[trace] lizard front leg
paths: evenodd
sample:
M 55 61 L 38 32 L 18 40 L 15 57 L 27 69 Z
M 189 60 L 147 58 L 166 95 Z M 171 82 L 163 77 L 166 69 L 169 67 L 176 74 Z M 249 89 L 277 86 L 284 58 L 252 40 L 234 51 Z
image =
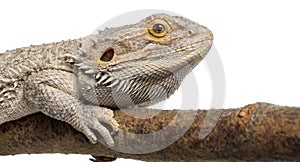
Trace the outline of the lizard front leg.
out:
M 114 146 L 114 142 L 108 129 L 101 124 L 101 122 L 108 124 L 114 131 L 118 130 L 118 125 L 113 116 L 113 111 L 106 108 L 90 105 L 83 104 L 78 98 L 76 94 L 76 87 L 74 83 L 74 74 L 68 72 L 57 70 L 46 70 L 31 75 L 26 82 L 24 88 L 24 95 L 27 100 L 32 104 L 40 111 L 45 114 L 51 117 L 59 120 L 64 121 L 70 124 L 76 129 L 84 134 L 93 144 L 97 142 L 97 138 L 93 131 L 97 131 L 103 138 L 106 143 L 110 146 Z

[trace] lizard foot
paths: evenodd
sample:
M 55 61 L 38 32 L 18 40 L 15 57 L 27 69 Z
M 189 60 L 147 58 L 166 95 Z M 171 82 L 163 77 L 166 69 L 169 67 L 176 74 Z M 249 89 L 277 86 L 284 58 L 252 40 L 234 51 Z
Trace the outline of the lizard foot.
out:
M 110 132 L 108 128 L 106 128 L 103 124 L 110 126 L 113 132 L 114 131 L 118 131 L 119 129 L 119 125 L 115 119 L 113 117 L 113 111 L 109 109 L 101 107 L 93 106 L 85 106 L 83 111 L 82 111 L 80 115 L 81 121 L 83 121 L 85 126 L 80 131 L 85 134 L 90 141 L 90 142 L 94 144 L 102 138 L 97 138 L 97 133 L 101 135 L 104 140 L 109 146 L 113 146 L 114 142 Z

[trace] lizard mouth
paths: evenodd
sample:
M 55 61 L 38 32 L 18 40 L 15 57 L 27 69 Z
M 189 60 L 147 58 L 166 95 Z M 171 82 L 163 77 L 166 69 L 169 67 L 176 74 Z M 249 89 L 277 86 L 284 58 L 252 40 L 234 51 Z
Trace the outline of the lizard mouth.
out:
M 212 40 L 210 39 L 204 39 L 190 44 L 188 45 L 180 46 L 174 49 L 178 53 L 183 53 L 179 55 L 182 61 L 195 62 L 199 63 L 199 61 L 200 61 L 206 56 L 210 49 L 212 45 Z
M 212 39 L 204 39 L 206 40 L 199 41 L 193 44 L 192 46 L 193 46 L 196 48 L 194 49 L 197 53 L 200 49 L 200 51 L 203 51 L 199 53 L 203 59 L 205 56 L 206 56 L 210 49 L 212 45 Z

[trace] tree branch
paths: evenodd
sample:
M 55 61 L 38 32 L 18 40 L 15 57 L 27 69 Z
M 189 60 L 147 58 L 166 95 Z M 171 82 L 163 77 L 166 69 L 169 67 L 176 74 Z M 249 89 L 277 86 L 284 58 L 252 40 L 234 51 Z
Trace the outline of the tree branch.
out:
M 265 161 L 282 160 L 300 161 L 300 108 L 292 107 L 285 107 L 264 103 L 255 103 L 242 108 L 221 110 L 223 111 L 215 126 L 212 120 L 206 120 L 211 117 L 207 116 L 208 110 L 163 110 L 141 109 L 119 110 L 115 110 L 115 118 L 119 122 L 121 131 L 114 135 L 114 140 L 117 142 L 113 148 L 109 148 L 100 143 L 95 145 L 90 144 L 83 134 L 79 133 L 66 123 L 52 119 L 40 113 L 31 115 L 18 120 L 6 123 L 0 126 L 0 155 L 9 155 L 29 153 L 63 153 L 88 154 L 112 157 L 137 159 L 147 161 L 176 161 L 183 160 L 187 161 L 198 160 L 261 160 Z M 203 139 L 199 138 L 199 133 L 201 128 L 209 130 L 209 126 L 214 126 L 211 132 Z M 204 121 L 210 121 L 213 123 L 207 123 L 203 126 Z

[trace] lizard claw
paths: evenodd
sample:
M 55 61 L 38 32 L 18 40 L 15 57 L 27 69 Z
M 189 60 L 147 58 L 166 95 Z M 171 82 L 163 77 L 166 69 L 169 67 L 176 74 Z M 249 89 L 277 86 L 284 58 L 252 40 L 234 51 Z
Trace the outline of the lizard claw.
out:
M 114 131 L 118 131 L 119 129 L 119 125 L 117 121 L 113 118 L 114 114 L 112 110 L 106 108 L 102 108 L 100 109 L 96 109 L 96 112 L 100 115 L 96 115 L 98 116 L 98 121 L 103 122 L 105 122 L 106 124 L 110 124 L 109 125 L 112 129 Z M 104 115 L 101 115 L 102 114 Z
M 119 125 L 115 119 L 113 117 L 113 111 L 109 109 L 101 107 L 91 106 L 89 106 L 84 108 L 86 110 L 82 111 L 82 112 L 81 116 L 83 122 L 84 120 L 84 125 L 86 126 L 82 131 L 90 141 L 90 142 L 94 144 L 98 141 L 100 141 L 101 137 L 102 137 L 107 144 L 109 146 L 113 146 L 114 142 L 110 132 L 108 128 L 106 128 L 103 124 L 110 126 L 113 131 L 118 131 L 119 129 L 118 127 Z M 98 138 L 97 137 L 97 133 L 101 135 L 102 136 Z M 93 132 L 97 132 L 96 134 Z

